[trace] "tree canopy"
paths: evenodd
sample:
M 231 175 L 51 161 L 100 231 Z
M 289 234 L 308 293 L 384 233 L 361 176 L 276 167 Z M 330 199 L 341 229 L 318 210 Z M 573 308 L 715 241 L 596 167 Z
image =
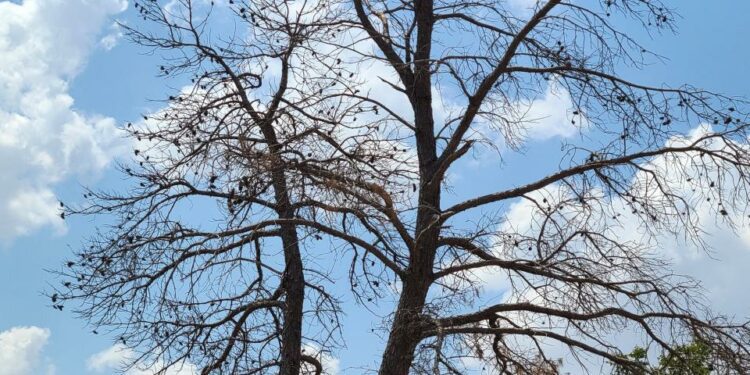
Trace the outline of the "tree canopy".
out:
M 391 299 L 398 301 L 380 329 L 386 340 L 376 371 L 382 375 L 461 374 L 480 368 L 503 374 L 530 374 L 541 368 L 557 368 L 560 354 L 589 374 L 600 369 L 586 364 L 609 362 L 628 369 L 640 366 L 642 358 L 622 354 L 617 335 L 627 330 L 665 351 L 664 368 L 679 369 L 677 352 L 699 357 L 709 347 L 712 361 L 731 373 L 750 373 L 748 325 L 709 309 L 696 280 L 673 274 L 669 261 L 657 250 L 665 234 L 705 249 L 702 214 L 736 229 L 747 215 L 750 162 L 746 101 L 686 85 L 677 87 L 634 82 L 619 73 L 622 66 L 644 70 L 660 58 L 625 30 L 634 25 L 653 32 L 672 31 L 677 16 L 666 2 L 656 0 L 538 1 L 529 12 L 514 10 L 507 1 L 357 0 L 237 0 L 225 2 L 178 0 L 168 2 L 135 1 L 144 24 L 121 25 L 132 40 L 165 56 L 160 75 L 186 84 L 165 98 L 162 109 L 124 126 L 135 146 L 133 159 L 120 167 L 132 186 L 114 192 L 89 190 L 84 206 L 66 205 L 65 214 L 111 218 L 59 272 L 64 286 L 53 295 L 55 307 L 73 302 L 79 315 L 97 328 L 106 327 L 149 360 L 175 367 L 191 362 L 205 374 L 292 374 L 325 372 L 320 353 L 336 353 L 342 346 L 342 297 L 373 308 Z M 465 196 L 451 195 L 452 176 L 478 153 L 522 153 L 538 121 L 530 114 L 534 99 L 547 90 L 565 94 L 571 103 L 563 122 L 585 136 L 565 143 L 554 168 L 520 182 L 499 162 L 483 168 L 499 177 L 497 185 L 478 186 Z M 505 286 L 503 298 L 490 300 L 485 292 L 488 277 Z M 347 296 L 331 293 L 337 272 L 348 276 Z M 693 337 L 701 347 L 683 346 L 685 337 Z
M 628 368 L 620 366 L 615 367 L 614 375 L 644 375 L 648 374 L 663 375 L 674 375 L 678 374 L 687 375 L 709 375 L 714 369 L 711 358 L 711 347 L 699 341 L 696 341 L 691 343 L 675 347 L 674 349 L 666 354 L 659 357 L 657 365 L 653 366 L 648 363 L 648 353 L 646 349 L 641 347 L 634 348 L 632 352 L 628 354 L 628 357 L 640 363 L 640 365 Z

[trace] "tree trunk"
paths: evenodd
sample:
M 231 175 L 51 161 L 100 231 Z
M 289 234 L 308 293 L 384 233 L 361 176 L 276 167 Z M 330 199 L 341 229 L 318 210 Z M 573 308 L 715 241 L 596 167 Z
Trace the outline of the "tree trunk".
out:
M 280 363 L 279 375 L 300 375 L 302 355 L 301 348 L 305 282 L 298 237 L 295 224 L 280 224 L 281 237 L 285 261 L 285 268 L 281 283 L 285 298 L 285 305 L 283 314 L 284 320 L 281 334 Z M 283 168 L 283 162 L 279 157 L 281 150 L 275 131 L 271 125 L 270 121 L 265 121 L 260 128 L 269 144 L 273 162 L 276 166 L 271 173 L 277 212 L 280 219 L 294 219 L 295 213 L 292 208 L 286 174 Z
M 427 293 L 426 285 L 416 280 L 407 282 L 404 285 L 391 329 L 388 341 L 384 351 L 379 372 L 380 375 L 407 375 L 413 361 L 416 348 L 419 343 L 421 334 L 420 325 L 420 319 Z
M 411 252 L 409 269 L 405 278 L 401 295 L 382 360 L 379 375 L 407 375 L 414 359 L 416 349 L 422 338 L 422 331 L 425 326 L 423 311 L 426 299 L 432 280 L 433 265 L 438 242 L 439 226 L 433 225 L 436 218 L 434 207 L 439 207 L 440 195 L 439 185 L 425 183 L 420 193 L 421 202 L 417 217 L 417 233 L 421 234 L 419 242 Z
M 299 375 L 301 364 L 301 345 L 304 296 L 304 276 L 297 234 L 294 226 L 282 226 L 282 241 L 284 248 L 286 266 L 282 282 L 285 293 L 284 321 L 281 336 L 280 375 Z
M 414 359 L 416 349 L 422 338 L 422 330 L 424 326 L 423 313 L 426 299 L 432 280 L 433 265 L 438 243 L 439 227 L 436 223 L 440 210 L 442 177 L 438 173 L 437 143 L 435 138 L 431 75 L 431 45 L 434 17 L 433 0 L 416 0 L 414 4 L 415 20 L 417 25 L 416 46 L 414 54 L 414 80 L 406 85 L 414 112 L 416 144 L 420 175 L 419 202 L 417 213 L 414 248 L 410 249 L 410 260 L 401 295 L 382 360 L 379 375 L 407 375 Z

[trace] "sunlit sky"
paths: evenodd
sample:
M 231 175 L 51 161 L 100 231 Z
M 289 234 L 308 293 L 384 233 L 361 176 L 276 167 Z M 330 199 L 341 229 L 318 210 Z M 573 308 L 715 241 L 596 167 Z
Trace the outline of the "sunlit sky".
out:
M 160 56 L 124 40 L 114 22 L 137 23 L 131 0 L 25 0 L 0 2 L 0 198 L 0 375 L 63 374 L 112 374 L 118 354 L 111 351 L 116 335 L 94 334 L 67 309 L 61 312 L 52 309 L 43 293 L 55 279 L 46 270 L 54 268 L 95 229 L 97 222 L 92 218 L 60 220 L 57 201 L 80 202 L 83 185 L 105 189 L 121 187 L 126 181 L 111 168 L 115 159 L 130 156 L 127 145 L 118 137 L 116 128 L 160 107 L 156 100 L 181 83 L 157 78 Z M 622 66 L 620 73 L 633 80 L 657 85 L 686 83 L 730 95 L 750 96 L 750 50 L 748 46 L 750 1 L 679 0 L 671 2 L 680 15 L 677 34 L 647 35 L 640 30 L 630 30 L 648 46 L 667 58 L 639 72 Z M 499 183 L 509 184 L 545 174 L 558 163 L 551 159 L 561 143 L 580 136 L 553 121 L 566 117 L 566 100 L 549 92 L 534 103 L 550 120 L 545 122 L 546 131 L 532 137 L 523 153 L 505 153 L 503 167 L 484 160 L 467 163 L 453 176 L 455 187 L 451 200 Z M 711 257 L 681 244 L 662 250 L 674 258 L 677 271 L 701 278 L 716 309 L 743 317 L 750 315 L 746 270 L 750 269 L 750 241 L 718 228 L 706 235 L 716 251 Z M 363 367 L 375 366 L 385 339 L 371 334 L 370 328 L 381 321 L 342 293 L 347 313 L 344 320 L 346 347 L 332 355 L 341 374 L 360 373 Z M 512 0 L 520 13 L 529 0 Z M 387 312 L 391 307 L 383 300 L 380 310 Z

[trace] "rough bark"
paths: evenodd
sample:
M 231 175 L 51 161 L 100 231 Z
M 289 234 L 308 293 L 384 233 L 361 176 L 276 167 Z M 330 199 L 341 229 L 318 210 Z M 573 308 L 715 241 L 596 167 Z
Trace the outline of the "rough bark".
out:
M 419 164 L 420 183 L 415 244 L 410 253 L 410 264 L 396 311 L 388 342 L 385 348 L 379 374 L 384 375 L 408 375 L 421 335 L 420 329 L 422 313 L 432 277 L 432 266 L 438 243 L 440 202 L 440 186 L 437 167 L 437 148 L 434 130 L 432 87 L 430 65 L 433 19 L 433 2 L 429 0 L 415 1 L 415 15 L 417 27 L 417 44 L 414 57 L 414 78 L 411 83 L 412 91 L 409 95 L 414 112 L 415 134 Z

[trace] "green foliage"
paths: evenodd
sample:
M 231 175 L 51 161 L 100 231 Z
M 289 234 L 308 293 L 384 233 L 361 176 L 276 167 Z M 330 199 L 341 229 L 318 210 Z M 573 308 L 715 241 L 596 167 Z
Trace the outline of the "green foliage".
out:
M 659 374 L 670 375 L 682 374 L 687 375 L 706 375 L 710 374 L 711 367 L 710 363 L 711 355 L 711 350 L 709 346 L 702 342 L 697 341 L 687 345 L 677 347 L 675 351 L 666 356 L 662 356 L 659 361 Z
M 635 347 L 632 352 L 625 357 L 634 362 L 636 362 L 640 365 L 627 366 L 619 365 L 615 365 L 613 375 L 645 375 L 649 373 L 649 368 L 647 360 L 647 349 L 640 347 Z
M 613 375 L 710 375 L 712 367 L 711 363 L 711 348 L 706 344 L 700 341 L 696 341 L 689 344 L 678 346 L 671 352 L 667 353 L 659 358 L 657 366 L 653 366 L 648 363 L 647 354 L 647 349 L 640 347 L 636 347 L 626 358 L 639 364 L 630 366 L 615 365 Z

